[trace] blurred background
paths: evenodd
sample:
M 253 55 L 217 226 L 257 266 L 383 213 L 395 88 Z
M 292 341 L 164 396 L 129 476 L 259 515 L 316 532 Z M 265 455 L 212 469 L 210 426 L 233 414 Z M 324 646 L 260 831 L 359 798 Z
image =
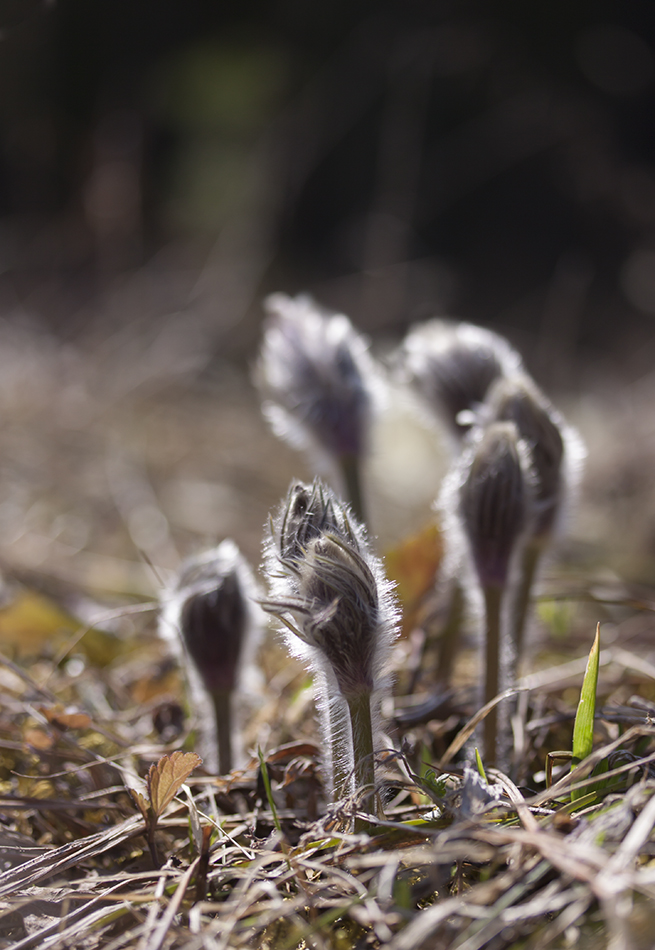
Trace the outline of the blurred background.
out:
M 247 0 L 211 4 L 203 0 L 0 0 L 0 29 L 0 467 L 0 550 L 10 563 L 123 591 L 145 584 L 122 566 L 142 551 L 165 568 L 203 539 L 235 534 L 253 560 L 259 557 L 261 525 L 292 475 L 307 476 L 306 461 L 274 441 L 261 422 L 248 377 L 260 335 L 263 297 L 271 291 L 310 291 L 324 306 L 346 312 L 383 353 L 394 346 L 412 322 L 445 313 L 495 328 L 520 348 L 532 373 L 584 433 L 591 455 L 578 541 L 587 558 L 647 580 L 655 563 L 655 376 L 655 11 L 651 0 L 527 3 L 516 0 L 347 1 Z M 439 478 L 426 473 L 432 449 L 410 438 L 404 467 L 387 458 L 392 486 L 378 504 L 376 531 L 389 541 L 427 517 Z M 415 493 L 407 469 L 425 473 Z

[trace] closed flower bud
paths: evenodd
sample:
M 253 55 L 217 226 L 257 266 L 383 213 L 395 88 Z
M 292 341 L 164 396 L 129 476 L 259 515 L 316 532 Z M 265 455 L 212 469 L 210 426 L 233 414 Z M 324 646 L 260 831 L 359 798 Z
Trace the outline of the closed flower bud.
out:
M 265 399 L 264 411 L 276 434 L 300 448 L 317 447 L 336 457 L 360 457 L 365 451 L 374 396 L 376 374 L 365 338 L 356 333 L 349 319 L 343 315 L 326 315 L 306 296 L 291 297 L 275 293 L 267 299 L 266 306 L 269 313 L 256 374 L 256 381 Z
M 239 686 L 244 665 L 250 658 L 263 625 L 263 614 L 256 600 L 257 592 L 251 570 L 235 544 L 229 538 L 215 548 L 189 560 L 182 565 L 174 584 L 163 596 L 163 608 L 160 626 L 163 635 L 182 643 L 184 655 L 190 660 L 189 680 L 197 693 L 203 690 L 212 701 L 215 709 L 221 773 L 232 768 L 232 748 L 234 744 L 231 705 L 231 696 Z
M 395 636 L 396 609 L 392 596 L 390 582 L 385 578 L 381 562 L 371 552 L 363 528 L 331 490 L 317 478 L 310 487 L 299 483 L 292 485 L 277 520 L 272 526 L 267 549 L 267 568 L 271 583 L 271 596 L 264 606 L 268 611 L 290 616 L 295 635 L 289 643 L 295 652 L 304 652 L 298 640 L 320 653 L 319 666 L 327 661 L 344 696 L 358 688 L 373 689 Z
M 460 491 L 460 513 L 480 581 L 483 587 L 492 586 L 503 587 L 507 580 L 510 560 L 517 541 L 527 526 L 531 504 L 531 488 L 529 482 L 529 461 L 514 422 L 496 422 L 477 433 L 461 463 L 463 478 Z
M 572 504 L 579 480 L 585 452 L 582 441 L 527 375 L 521 373 L 498 380 L 491 388 L 486 405 L 480 415 L 481 421 L 506 421 L 514 424 L 530 455 L 533 490 L 533 515 L 517 575 L 511 624 L 511 638 L 517 662 L 522 656 L 533 585 L 544 553 L 556 530 L 564 523 L 567 510 Z
M 303 558 L 310 542 L 327 531 L 349 538 L 353 543 L 357 543 L 347 510 L 344 506 L 338 504 L 332 493 L 326 490 L 320 481 L 316 480 L 310 487 L 296 482 L 290 489 L 276 529 L 279 540 L 279 553 L 282 559 L 288 561 L 296 561 Z
M 460 461 L 459 514 L 484 601 L 485 646 L 483 675 L 485 703 L 489 703 L 513 676 L 515 650 L 505 624 L 505 604 L 510 585 L 510 567 L 520 549 L 530 522 L 532 510 L 532 494 L 530 462 L 525 444 L 520 440 L 516 425 L 512 422 L 493 422 L 485 428 L 473 431 L 467 448 Z M 491 708 L 484 722 L 484 748 L 487 764 L 506 763 L 509 738 L 507 706 L 500 709 Z
M 373 724 L 379 702 L 379 691 L 385 687 L 385 667 L 399 620 L 390 582 L 386 578 L 380 561 L 371 553 L 364 530 L 341 501 L 317 479 L 311 486 L 292 485 L 276 521 L 271 523 L 271 532 L 266 551 L 266 566 L 270 581 L 270 594 L 263 607 L 277 617 L 283 625 L 290 651 L 305 660 L 315 675 L 319 706 L 328 744 L 328 765 L 334 769 L 333 784 L 338 797 L 349 792 L 354 770 L 359 786 L 370 786 L 373 781 Z
M 411 329 L 402 344 L 401 353 L 402 374 L 419 395 L 430 412 L 439 414 L 453 434 L 461 437 L 472 424 L 475 411 L 484 400 L 490 387 L 495 380 L 508 373 L 516 372 L 521 367 L 521 358 L 504 338 L 490 331 L 471 324 L 435 319 L 417 325 Z
M 325 534 L 312 541 L 300 566 L 299 593 L 305 604 L 312 606 L 308 613 L 299 615 L 299 625 L 303 639 L 322 653 L 332 668 L 340 691 L 346 697 L 372 691 L 375 687 L 376 669 L 379 665 L 380 607 L 376 580 L 362 556 L 350 545 L 330 534 Z
M 562 421 L 557 412 L 528 376 L 517 375 L 512 377 L 500 379 L 491 388 L 488 398 L 488 411 L 490 420 L 511 422 L 515 424 L 520 437 L 528 445 L 534 476 L 535 521 L 533 529 L 536 534 L 549 533 L 555 519 L 562 493 L 564 445 L 562 433 Z

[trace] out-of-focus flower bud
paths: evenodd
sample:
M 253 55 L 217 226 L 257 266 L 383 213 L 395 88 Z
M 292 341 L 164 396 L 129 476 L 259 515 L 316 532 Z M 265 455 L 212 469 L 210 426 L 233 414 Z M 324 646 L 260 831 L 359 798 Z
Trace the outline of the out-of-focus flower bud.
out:
M 264 411 L 277 435 L 302 448 L 313 443 L 334 456 L 360 456 L 365 451 L 372 407 L 376 373 L 366 339 L 357 333 L 346 315 L 326 315 L 306 296 L 291 298 L 283 294 L 274 294 L 266 300 L 268 316 L 255 378 L 265 400 Z
M 564 445 L 561 417 L 529 377 L 523 374 L 497 380 L 488 394 L 488 417 L 494 421 L 514 423 L 520 437 L 528 445 L 534 476 L 534 519 L 533 530 L 535 534 L 549 533 L 556 517 L 562 495 L 564 474 L 563 469 Z
M 192 688 L 204 690 L 213 702 L 216 720 L 220 772 L 229 772 L 233 765 L 232 749 L 235 743 L 231 696 L 238 688 L 244 664 L 250 659 L 265 620 L 257 601 L 257 590 L 251 570 L 233 541 L 226 539 L 218 547 L 184 562 L 173 585 L 162 595 L 163 607 L 160 624 L 162 634 L 182 645 L 184 654 L 190 662 L 189 678 Z
M 531 515 L 532 499 L 529 471 L 529 459 L 519 437 L 516 425 L 511 422 L 496 422 L 475 434 L 472 442 L 461 463 L 463 478 L 460 491 L 460 513 L 476 569 L 482 586 L 504 587 L 507 581 L 510 561 L 518 539 L 528 526 Z
M 434 319 L 412 327 L 402 344 L 400 352 L 401 374 L 418 394 L 428 411 L 439 415 L 454 435 L 461 437 L 472 426 L 478 406 L 483 402 L 492 383 L 500 377 L 518 371 L 521 366 L 521 357 L 504 338 L 490 331 L 471 324 L 440 319 Z

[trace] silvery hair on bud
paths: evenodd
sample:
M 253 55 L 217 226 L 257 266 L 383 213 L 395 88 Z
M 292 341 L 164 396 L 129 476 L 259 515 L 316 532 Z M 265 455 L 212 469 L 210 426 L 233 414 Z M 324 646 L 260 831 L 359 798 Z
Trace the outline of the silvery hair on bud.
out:
M 184 561 L 172 582 L 161 595 L 160 634 L 173 643 L 179 656 L 187 661 L 184 665 L 194 699 L 194 707 L 203 731 L 202 739 L 204 756 L 209 758 L 208 767 L 215 767 L 215 736 L 208 735 L 207 724 L 213 722 L 214 714 L 206 695 L 214 690 L 236 691 L 243 687 L 244 675 L 252 659 L 267 620 L 258 602 L 259 591 L 250 567 L 232 539 L 226 539 L 216 547 Z
M 430 414 L 437 414 L 444 422 L 451 433 L 460 439 L 473 424 L 473 415 L 483 402 L 492 383 L 501 376 L 517 372 L 521 366 L 521 357 L 504 338 L 489 330 L 468 323 L 441 319 L 434 319 L 412 326 L 400 347 L 399 358 L 401 378 L 413 388 Z
M 262 409 L 275 434 L 301 449 L 310 448 L 317 450 L 324 465 L 330 465 L 335 457 L 360 456 L 365 452 L 372 413 L 381 391 L 380 374 L 370 354 L 368 340 L 355 331 L 349 319 L 345 315 L 325 313 L 307 296 L 290 297 L 279 293 L 268 297 L 265 304 L 268 313 L 260 355 L 255 372 L 255 381 L 264 399 Z
M 310 485 L 293 483 L 270 529 L 265 551 L 265 566 L 270 582 L 270 592 L 264 607 L 281 621 L 289 650 L 306 664 L 316 676 L 317 704 L 329 754 L 331 749 L 330 730 L 336 721 L 346 737 L 348 717 L 345 699 L 363 694 L 372 695 L 372 709 L 377 713 L 380 692 L 388 687 L 386 668 L 392 644 L 397 634 L 398 613 L 392 585 L 386 578 L 381 561 L 371 552 L 363 526 L 355 519 L 346 505 L 318 478 Z
M 535 514 L 533 533 L 537 536 L 548 536 L 558 527 L 578 485 L 585 452 L 581 439 L 527 374 L 519 373 L 496 380 L 490 389 L 486 403 L 480 414 L 480 422 L 509 421 L 515 424 L 520 436 L 529 448 L 534 479 L 534 494 Z

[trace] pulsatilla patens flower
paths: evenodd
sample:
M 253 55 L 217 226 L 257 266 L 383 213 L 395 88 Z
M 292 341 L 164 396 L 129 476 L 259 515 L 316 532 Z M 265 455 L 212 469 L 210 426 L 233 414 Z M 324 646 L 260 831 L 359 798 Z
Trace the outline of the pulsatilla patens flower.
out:
M 330 534 L 316 538 L 310 542 L 304 558 L 298 567 L 298 587 L 303 606 L 298 609 L 299 633 L 306 643 L 320 651 L 330 664 L 341 693 L 346 698 L 364 692 L 372 692 L 375 686 L 378 645 L 378 631 L 380 607 L 376 581 L 364 559 L 351 545 Z
M 529 459 L 520 443 L 516 425 L 497 422 L 484 429 L 472 443 L 462 465 L 465 475 L 460 492 L 460 512 L 478 576 L 483 587 L 492 586 L 503 587 L 507 580 L 510 561 L 518 539 L 527 526 L 532 494 L 529 484 Z
M 341 501 L 318 479 L 311 485 L 293 484 L 276 520 L 271 522 L 271 534 L 266 551 L 267 571 L 270 581 L 270 594 L 263 606 L 282 622 L 290 650 L 307 662 L 314 674 L 323 726 L 328 742 L 328 758 L 335 795 L 341 797 L 352 789 L 353 771 L 359 788 L 374 784 L 373 736 L 380 691 L 386 687 L 385 666 L 397 627 L 397 611 L 390 582 L 385 577 L 380 561 L 371 553 L 364 529 Z
M 563 465 L 564 453 L 563 424 L 556 411 L 527 375 L 523 374 L 497 380 L 488 394 L 488 415 L 491 420 L 515 423 L 518 432 L 529 448 L 534 480 L 535 523 L 533 529 L 535 534 L 548 533 L 551 529 L 558 510 L 563 488 Z
M 511 567 L 522 547 L 533 516 L 533 497 L 529 455 L 513 422 L 495 422 L 482 429 L 473 431 L 460 461 L 459 516 L 484 602 L 485 648 L 484 659 L 484 702 L 489 703 L 507 685 L 513 671 L 515 651 L 508 632 L 505 617 L 512 593 Z M 484 748 L 487 764 L 504 764 L 509 733 L 507 710 L 503 705 L 500 722 L 503 727 L 499 732 L 499 713 L 495 707 L 489 711 L 484 722 Z
M 263 615 L 256 600 L 257 592 L 251 570 L 233 541 L 226 539 L 219 546 L 183 563 L 173 585 L 162 595 L 163 605 L 160 626 L 163 635 L 174 639 L 183 646 L 183 655 L 190 661 L 188 669 L 190 683 L 199 701 L 205 695 L 210 699 L 215 713 L 218 748 L 218 763 L 221 774 L 230 771 L 233 766 L 233 751 L 236 739 L 234 721 L 233 696 L 238 689 L 245 664 L 249 660 L 263 625 Z
M 517 572 L 513 608 L 511 614 L 511 636 L 517 664 L 522 655 L 527 621 L 533 587 L 542 558 L 557 531 L 563 524 L 567 510 L 571 505 L 579 481 L 585 450 L 581 439 L 526 374 L 522 373 L 497 380 L 490 389 L 486 405 L 480 415 L 481 420 L 512 422 L 529 451 L 533 489 L 533 515 Z
M 475 411 L 483 402 L 494 380 L 517 371 L 521 365 L 521 357 L 504 338 L 493 332 L 471 324 L 441 319 L 435 319 L 413 326 L 405 338 L 400 349 L 401 374 L 418 394 L 428 411 L 440 416 L 454 435 L 462 437 L 473 423 Z
M 320 468 L 336 466 L 354 509 L 362 518 L 362 502 L 359 478 L 359 465 L 367 449 L 369 432 L 374 406 L 381 392 L 380 375 L 369 352 L 367 340 L 355 331 L 349 319 L 345 315 L 324 313 L 306 296 L 291 297 L 276 293 L 266 300 L 268 314 L 255 379 L 264 399 L 262 410 L 276 434 L 298 448 L 314 450 Z

